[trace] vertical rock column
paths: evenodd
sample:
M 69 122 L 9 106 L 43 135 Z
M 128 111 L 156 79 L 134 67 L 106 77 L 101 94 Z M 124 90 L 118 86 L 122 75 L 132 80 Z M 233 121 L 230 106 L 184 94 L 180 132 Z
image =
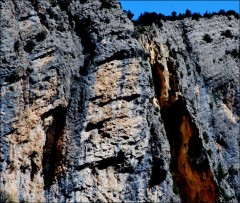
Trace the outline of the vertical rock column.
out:
M 46 192 L 49 201 L 59 201 L 63 200 L 82 201 L 150 201 L 170 200 L 176 198 L 172 191 L 172 180 L 168 171 L 169 153 L 169 146 L 166 141 L 164 129 L 157 116 L 157 109 L 152 103 L 153 93 L 149 83 L 149 64 L 144 58 L 144 53 L 138 41 L 131 37 L 134 29 L 132 24 L 121 10 L 119 4 L 114 1 L 73 1 L 67 9 L 75 23 L 74 27 L 83 44 L 84 64 L 80 66 L 79 75 L 74 79 L 67 118 L 67 126 L 68 138 L 67 157 L 68 169 L 65 176 L 59 179 L 57 183 L 52 185 Z M 59 190 L 56 197 L 52 194 Z M 157 182 L 153 182 L 156 177 Z

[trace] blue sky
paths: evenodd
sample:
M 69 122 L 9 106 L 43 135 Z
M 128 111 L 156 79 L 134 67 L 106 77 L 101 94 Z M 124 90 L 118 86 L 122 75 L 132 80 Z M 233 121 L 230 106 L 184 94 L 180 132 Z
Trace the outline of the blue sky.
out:
M 192 11 L 193 12 L 201 13 L 202 14 L 206 12 L 206 11 L 213 12 L 213 11 L 217 12 L 221 9 L 228 10 L 234 10 L 239 13 L 239 1 L 232 0 L 224 1 L 210 0 L 212 1 L 203 1 L 187 0 L 189 1 L 172 0 L 164 1 L 160 0 L 156 1 L 145 0 L 120 0 L 123 9 L 128 10 L 135 14 L 133 19 L 136 19 L 139 15 L 145 11 L 150 12 L 162 13 L 166 15 L 171 15 L 172 10 L 177 12 L 177 14 L 181 13 L 185 13 L 186 9 L 188 9 Z

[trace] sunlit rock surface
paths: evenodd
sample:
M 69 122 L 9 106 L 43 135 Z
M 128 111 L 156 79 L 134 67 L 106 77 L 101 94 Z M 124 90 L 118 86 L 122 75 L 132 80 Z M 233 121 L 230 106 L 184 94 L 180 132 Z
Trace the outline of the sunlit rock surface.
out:
M 239 34 L 238 25 L 239 21 L 234 17 L 216 16 L 209 19 L 202 18 L 198 21 L 187 19 L 171 22 L 163 22 L 163 27 L 149 26 L 139 39 L 134 38 L 134 26 L 123 11 L 117 1 L 84 0 L 32 1 L 2 0 L 0 4 L 1 14 L 1 38 L 0 51 L 1 55 L 0 78 L 1 91 L 0 112 L 1 129 L 0 156 L 0 180 L 1 198 L 14 201 L 39 202 L 92 202 L 98 200 L 104 202 L 217 202 L 237 202 L 240 193 L 239 178 L 239 60 L 234 51 L 238 51 Z M 207 32 L 214 40 L 208 43 L 202 39 Z M 220 34 L 229 29 L 233 35 L 230 39 Z

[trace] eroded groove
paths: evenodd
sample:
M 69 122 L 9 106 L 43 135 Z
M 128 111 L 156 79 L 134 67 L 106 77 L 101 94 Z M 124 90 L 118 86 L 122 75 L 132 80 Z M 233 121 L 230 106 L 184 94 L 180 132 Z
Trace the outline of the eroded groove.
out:
M 64 107 L 60 106 L 56 108 L 49 111 L 42 115 L 42 119 L 46 118 L 50 118 L 53 120 L 52 121 L 51 125 L 47 127 L 46 134 L 46 140 L 44 148 L 42 164 L 43 168 L 44 180 L 44 184 L 45 188 L 47 188 L 57 179 L 60 174 L 64 172 L 63 167 L 65 157 L 66 143 L 65 127 L 66 123 L 66 117 L 67 109 Z
M 140 97 L 140 94 L 131 94 L 133 95 L 119 97 L 115 99 L 111 99 L 105 102 L 99 102 L 98 106 L 99 105 L 101 107 L 102 107 L 108 104 L 114 102 L 112 101 L 125 100 L 123 101 L 131 102 L 131 101 Z
M 78 166 L 75 168 L 76 170 L 80 171 L 84 169 L 89 167 L 92 168 L 90 163 L 85 163 L 85 164 Z
M 175 96 L 178 91 L 178 82 L 176 69 L 174 65 L 170 60 L 166 63 L 168 67 L 164 67 L 157 63 L 152 65 L 153 80 L 156 94 L 160 105 L 162 118 L 164 122 L 166 133 L 170 144 L 171 154 L 171 172 L 175 183 L 175 187 L 178 187 L 180 197 L 183 202 L 200 202 L 211 203 L 216 202 L 219 195 L 219 193 L 210 168 L 206 153 L 203 148 L 202 142 L 196 125 L 190 115 L 186 107 L 186 103 L 182 97 Z M 160 167 L 153 161 L 152 175 L 161 172 Z M 149 186 L 153 186 L 160 183 L 161 179 L 157 180 L 153 178 Z M 164 73 L 165 68 L 171 73 L 169 79 Z M 169 84 L 165 83 L 169 80 Z M 170 90 L 167 89 L 170 85 Z
M 20 21 L 24 21 L 30 18 L 31 17 L 35 16 L 34 15 L 30 15 L 28 16 L 22 17 L 21 16 Z
M 103 124 L 108 121 L 112 119 L 111 118 L 107 118 L 107 119 L 102 120 L 96 123 L 89 122 L 86 127 L 85 130 L 87 132 L 88 132 L 95 129 L 99 129 L 103 128 Z
M 103 159 L 99 161 L 88 163 L 86 163 L 82 165 L 76 167 L 76 170 L 80 171 L 86 168 L 90 168 L 94 170 L 99 169 L 97 170 L 102 170 L 107 168 L 110 167 L 115 167 L 115 171 L 116 170 L 120 173 L 133 173 L 134 170 L 133 169 L 130 164 L 129 165 L 126 161 L 126 158 L 123 152 L 121 151 L 119 151 L 117 155 L 117 156 L 110 157 Z
M 114 60 L 121 60 L 128 59 L 131 54 L 129 50 L 121 50 L 115 53 L 111 56 L 107 58 L 104 60 L 97 62 L 98 67 L 99 66 L 103 64 L 108 63 Z
M 106 122 L 111 120 L 113 118 L 108 118 L 103 120 L 102 120 L 96 123 L 89 122 L 86 127 L 85 130 L 85 132 L 88 132 L 92 130 L 97 129 L 100 131 L 98 132 L 102 132 L 102 133 L 104 132 L 100 130 L 105 126 L 103 124 Z M 118 116 L 120 117 L 115 117 L 115 119 L 122 119 L 127 117 L 125 116 Z
M 33 58 L 32 61 L 44 58 L 50 55 L 55 52 L 55 49 L 54 49 L 50 51 L 48 51 L 45 53 L 40 55 Z
M 100 170 L 106 169 L 107 168 L 111 166 L 113 166 L 117 167 L 119 163 L 120 164 L 123 164 L 125 159 L 125 156 L 123 152 L 121 150 L 117 155 L 116 157 L 110 157 L 97 162 L 95 166 Z
M 99 95 L 101 96 L 96 96 L 89 99 L 89 101 L 95 101 L 95 100 L 103 98 L 103 95 Z

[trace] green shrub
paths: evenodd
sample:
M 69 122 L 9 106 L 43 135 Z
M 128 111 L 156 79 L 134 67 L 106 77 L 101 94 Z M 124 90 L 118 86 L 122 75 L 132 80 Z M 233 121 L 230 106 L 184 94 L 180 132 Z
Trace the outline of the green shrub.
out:
M 29 66 L 27 69 L 27 73 L 30 74 L 34 72 L 32 71 L 34 71 L 32 67 L 30 68 Z
M 131 21 L 132 19 L 134 16 L 134 15 L 129 9 L 128 11 L 124 10 L 122 11 L 124 12 L 128 15 L 127 16 Z
M 209 139 L 208 134 L 205 132 L 203 132 L 203 137 L 206 143 L 208 143 Z
M 139 39 L 140 33 L 139 32 L 135 30 L 132 34 L 132 37 L 136 39 Z
M 171 48 L 173 49 L 170 49 L 170 56 L 174 58 L 176 58 L 177 54 L 177 50 L 176 52 L 175 48 Z
M 61 24 L 59 25 L 55 28 L 61 32 L 65 31 L 66 30 L 64 26 L 62 25 L 64 24 Z
M 34 49 L 36 45 L 34 41 L 30 40 L 28 41 L 27 42 L 24 48 L 24 49 L 26 52 L 30 52 Z
M 220 96 L 218 92 L 213 92 L 212 95 L 213 99 L 215 103 L 216 105 L 219 99 L 220 101 Z
M 179 189 L 176 183 L 174 181 L 173 186 L 173 190 L 174 194 L 178 195 L 179 193 Z
M 230 54 L 233 58 L 238 58 L 236 57 L 240 58 L 240 55 L 238 50 L 236 49 L 234 49 L 230 51 L 226 50 L 225 52 L 226 54 Z
M 56 7 L 58 2 L 57 0 L 52 0 L 50 1 L 53 7 Z
M 110 19 L 108 18 L 107 17 L 105 21 L 108 25 L 110 23 Z
M 220 182 L 227 176 L 227 173 L 225 172 L 224 171 L 220 163 L 218 166 L 218 167 L 216 175 L 217 180 Z
M 48 8 L 50 9 L 47 9 L 47 14 L 48 12 L 49 16 L 51 19 L 60 20 L 60 18 L 57 13 L 56 14 L 52 8 Z
M 222 197 L 224 198 L 225 202 L 229 202 L 232 198 L 232 197 L 228 195 L 224 188 L 220 187 L 220 192 Z
M 221 36 L 225 36 L 227 38 L 233 38 L 233 36 L 230 30 L 226 30 L 225 32 L 221 33 Z
M 41 31 L 43 32 L 38 33 L 35 38 L 36 38 L 37 41 L 40 42 L 46 39 L 47 33 L 46 31 Z
M 179 13 L 177 16 L 177 14 L 174 10 L 171 15 L 165 16 L 165 15 L 160 13 L 158 14 L 154 12 L 147 12 L 141 13 L 138 19 L 134 21 L 135 26 L 136 25 L 140 25 L 151 26 L 152 24 L 153 23 L 158 24 L 159 20 L 163 20 L 164 21 L 168 20 L 172 21 L 179 20 L 183 20 L 181 19 L 192 17 L 193 20 L 197 20 L 197 21 L 202 17 L 211 19 L 212 16 L 219 15 L 229 16 L 229 20 L 231 20 L 231 18 L 232 14 L 235 18 L 239 19 L 239 14 L 236 12 L 232 10 L 225 12 L 224 10 L 220 10 L 217 14 L 217 12 L 208 13 L 210 12 L 203 13 L 205 14 L 202 16 L 201 14 L 197 13 L 193 13 L 188 9 L 184 12 L 186 13 Z
M 212 16 L 212 14 L 206 11 L 203 15 L 204 18 L 206 18 L 210 19 Z
M 14 49 L 17 53 L 18 50 L 19 52 L 20 42 L 18 39 L 14 44 Z
M 51 155 L 52 153 L 52 148 L 47 148 L 46 150 L 45 148 L 43 154 L 44 152 L 44 156 L 48 156 L 47 157 Z
M 207 42 L 207 43 L 211 43 L 213 40 L 209 34 L 205 34 L 203 38 L 203 40 Z
M 13 199 L 12 198 L 7 192 L 0 190 L 0 202 L 3 203 L 14 203 Z
M 240 58 L 240 55 L 238 50 L 237 49 L 233 49 L 231 52 L 231 56 L 234 58 L 238 58 L 236 57 Z
M 237 19 L 239 19 L 239 15 L 240 16 L 237 12 L 233 10 L 230 10 L 226 12 L 226 16 L 231 16 L 232 15 Z
M 2 61 L 3 64 L 7 64 L 8 62 L 6 58 L 3 58 Z
M 139 39 L 141 33 L 142 35 L 146 30 L 144 26 L 135 26 L 134 31 L 132 34 L 132 37 L 136 39 Z
M 202 17 L 201 14 L 197 13 L 193 13 L 192 18 L 192 20 L 200 21 L 198 20 Z
M 112 3 L 111 5 L 110 0 L 102 0 L 102 4 L 101 8 L 111 9 L 110 8 L 112 7 Z
M 212 152 L 209 148 L 207 151 L 207 154 L 211 157 L 212 156 Z
M 21 78 L 18 72 L 16 71 L 12 72 L 5 80 L 5 82 L 13 83 L 16 82 Z

